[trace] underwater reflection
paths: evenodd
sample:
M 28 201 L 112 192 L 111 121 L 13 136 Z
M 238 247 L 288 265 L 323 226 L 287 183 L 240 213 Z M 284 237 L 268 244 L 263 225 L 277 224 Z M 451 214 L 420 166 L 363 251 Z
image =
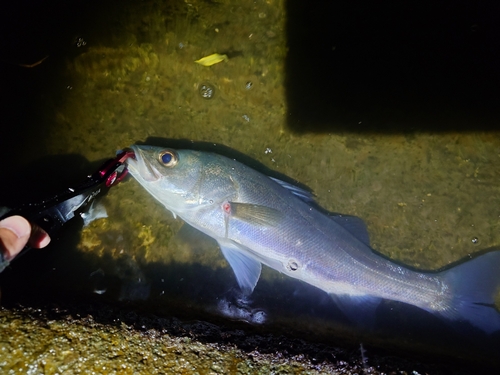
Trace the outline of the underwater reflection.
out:
M 252 307 L 253 301 L 246 295 L 232 288 L 226 295 L 220 298 L 216 308 L 217 313 L 227 318 L 232 320 L 245 322 L 251 324 L 261 324 L 265 323 L 267 319 L 267 315 L 264 309 Z

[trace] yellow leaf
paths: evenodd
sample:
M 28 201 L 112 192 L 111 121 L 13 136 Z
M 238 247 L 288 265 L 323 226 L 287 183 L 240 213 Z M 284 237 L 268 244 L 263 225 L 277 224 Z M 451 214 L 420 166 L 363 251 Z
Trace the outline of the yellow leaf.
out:
M 195 63 L 197 63 L 204 66 L 210 66 L 220 62 L 228 60 L 228 59 L 227 55 L 223 54 L 223 55 L 215 53 L 211 55 L 207 56 L 195 61 Z

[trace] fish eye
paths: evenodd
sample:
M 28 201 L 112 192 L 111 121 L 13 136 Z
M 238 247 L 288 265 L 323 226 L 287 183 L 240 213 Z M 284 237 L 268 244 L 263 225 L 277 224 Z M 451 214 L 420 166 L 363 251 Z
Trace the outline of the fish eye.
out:
M 172 167 L 176 165 L 178 161 L 178 157 L 176 153 L 174 151 L 168 150 L 164 150 L 166 151 L 162 151 L 159 155 L 159 162 L 165 166 L 168 167 Z

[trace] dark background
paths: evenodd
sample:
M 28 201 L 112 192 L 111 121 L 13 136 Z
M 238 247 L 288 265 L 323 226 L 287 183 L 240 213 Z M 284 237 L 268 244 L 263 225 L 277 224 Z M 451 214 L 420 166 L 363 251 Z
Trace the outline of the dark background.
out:
M 459 131 L 498 130 L 500 101 L 500 1 L 453 0 L 437 1 L 305 1 L 288 0 L 287 5 L 287 33 L 288 47 L 286 85 L 289 110 L 289 126 L 296 131 L 343 131 L 366 132 Z

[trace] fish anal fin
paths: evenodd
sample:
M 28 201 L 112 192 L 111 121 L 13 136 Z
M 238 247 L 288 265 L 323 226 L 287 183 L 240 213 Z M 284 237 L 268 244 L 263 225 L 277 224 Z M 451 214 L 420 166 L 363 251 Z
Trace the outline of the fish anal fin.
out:
M 361 296 L 354 296 L 330 294 L 336 304 L 349 320 L 362 327 L 369 328 L 373 328 L 375 324 L 376 310 L 382 300 L 380 298 L 367 295 Z

